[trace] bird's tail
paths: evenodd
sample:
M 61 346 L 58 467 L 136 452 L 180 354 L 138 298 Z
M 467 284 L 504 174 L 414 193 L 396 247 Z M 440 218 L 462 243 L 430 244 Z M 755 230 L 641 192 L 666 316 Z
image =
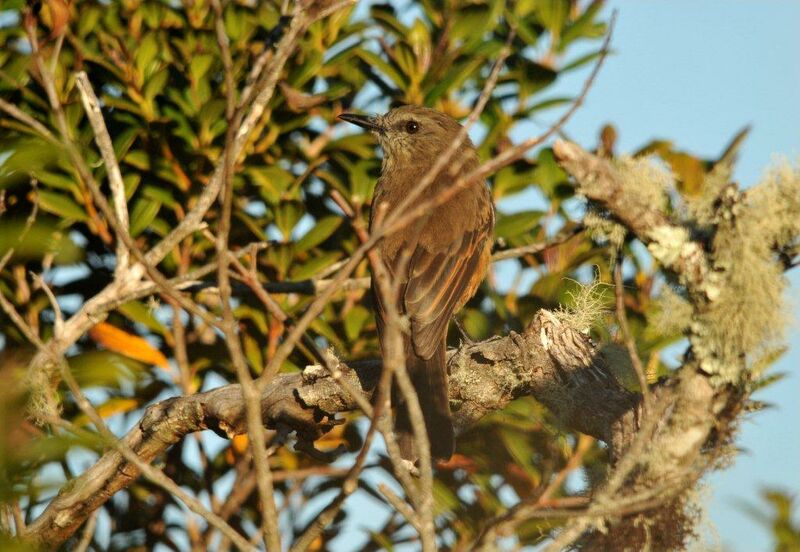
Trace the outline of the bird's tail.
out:
M 444 339 L 429 360 L 421 358 L 416 355 L 410 342 L 406 345 L 406 367 L 418 398 L 427 430 L 431 455 L 434 460 L 447 460 L 452 456 L 454 449 L 454 433 L 449 405 L 448 380 L 445 359 L 446 345 Z M 420 457 L 415 449 L 415 443 L 413 429 L 407 406 L 402 399 L 402 394 L 396 389 L 397 405 L 395 423 L 395 432 L 402 457 L 413 462 Z

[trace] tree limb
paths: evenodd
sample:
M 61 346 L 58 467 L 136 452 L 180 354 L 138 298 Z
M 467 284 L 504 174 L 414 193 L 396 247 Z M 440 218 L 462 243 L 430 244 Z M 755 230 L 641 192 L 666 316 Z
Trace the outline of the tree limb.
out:
M 524 332 L 461 347 L 449 353 L 448 364 L 451 381 L 450 393 L 456 431 L 462 433 L 485 415 L 506 406 L 511 401 L 522 396 L 533 396 L 551 409 L 561 422 L 574 429 L 606 441 L 613 450 L 620 450 L 628 445 L 637 427 L 640 396 L 621 387 L 609 372 L 604 360 L 588 337 L 562 323 L 549 311 L 540 311 Z M 299 373 L 278 375 L 265 388 L 260 398 L 263 419 L 268 428 L 287 427 L 296 430 L 299 440 L 314 441 L 333 427 L 335 414 L 358 409 L 356 401 L 334 381 L 334 376 L 345 379 L 369 400 L 380 375 L 380 363 L 369 361 L 340 366 L 340 373 L 331 375 L 324 368 L 312 366 Z M 145 461 L 151 462 L 188 434 L 207 429 L 228 437 L 245 432 L 247 424 L 241 386 L 235 383 L 205 393 L 168 399 L 150 406 L 141 420 L 122 440 Z M 68 539 L 94 511 L 137 478 L 140 472 L 117 451 L 113 450 L 105 453 L 95 465 L 65 487 L 36 521 L 28 526 L 27 539 L 52 548 Z

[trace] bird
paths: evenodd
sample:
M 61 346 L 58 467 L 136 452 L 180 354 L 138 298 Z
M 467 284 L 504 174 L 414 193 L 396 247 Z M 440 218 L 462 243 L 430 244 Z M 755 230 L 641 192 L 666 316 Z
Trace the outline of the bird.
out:
M 383 238 L 376 246 L 389 276 L 398 285 L 397 310 L 408 319 L 408 330 L 403 332 L 403 347 L 407 369 L 420 403 L 430 444 L 431 457 L 439 462 L 448 460 L 454 452 L 455 439 L 449 400 L 446 348 L 448 326 L 453 316 L 476 293 L 490 264 L 495 212 L 490 192 L 483 179 L 465 179 L 466 185 L 445 201 L 434 206 L 415 223 Z M 462 128 L 457 120 L 432 108 L 415 105 L 402 105 L 376 117 L 344 112 L 338 118 L 368 130 L 374 135 L 384 154 L 379 178 L 376 184 L 370 218 L 370 230 L 374 229 L 376 206 L 384 204 L 387 214 L 396 209 L 458 138 Z M 417 202 L 436 196 L 479 168 L 479 159 L 475 146 L 465 135 L 463 141 L 454 154 L 419 197 Z M 393 392 L 395 411 L 394 432 L 403 458 L 412 462 L 418 459 L 409 412 L 398 393 Z M 384 351 L 386 309 L 373 279 L 372 290 L 379 340 Z

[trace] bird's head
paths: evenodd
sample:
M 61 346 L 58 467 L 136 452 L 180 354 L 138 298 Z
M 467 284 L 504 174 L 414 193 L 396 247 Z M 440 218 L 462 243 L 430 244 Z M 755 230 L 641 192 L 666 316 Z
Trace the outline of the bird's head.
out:
M 338 117 L 343 120 L 370 130 L 376 137 L 385 154 L 385 162 L 390 165 L 413 163 L 424 167 L 434 162 L 456 139 L 462 127 L 456 120 L 445 114 L 430 108 L 414 105 L 405 105 L 391 110 L 384 115 L 368 116 L 346 113 Z M 475 149 L 467 136 L 461 148 Z M 430 160 L 429 164 L 424 162 Z

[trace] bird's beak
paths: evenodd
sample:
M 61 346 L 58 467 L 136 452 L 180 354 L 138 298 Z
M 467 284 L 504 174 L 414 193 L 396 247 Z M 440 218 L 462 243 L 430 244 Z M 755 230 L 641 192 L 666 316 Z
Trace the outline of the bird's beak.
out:
M 349 113 L 345 113 L 338 116 L 338 118 L 342 120 L 366 129 L 371 131 L 380 132 L 384 129 L 377 121 L 375 117 L 368 116 Z

